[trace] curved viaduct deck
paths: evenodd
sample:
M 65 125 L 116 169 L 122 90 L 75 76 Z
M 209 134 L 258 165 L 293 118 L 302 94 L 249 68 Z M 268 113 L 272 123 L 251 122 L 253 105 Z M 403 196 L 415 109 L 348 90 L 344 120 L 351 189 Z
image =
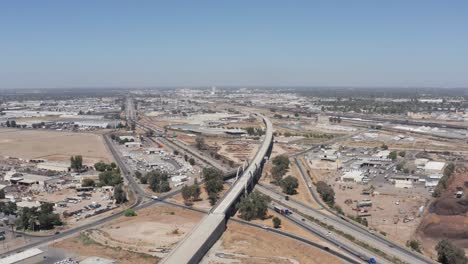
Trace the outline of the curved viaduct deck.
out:
M 202 259 L 205 254 L 219 238 L 226 228 L 226 221 L 234 207 L 236 202 L 245 191 L 248 186 L 252 187 L 255 180 L 256 174 L 260 172 L 268 154 L 270 153 L 273 141 L 273 129 L 271 121 L 264 115 L 256 114 L 262 118 L 266 128 L 266 130 L 263 142 L 249 166 L 242 174 L 223 198 L 213 210 L 206 216 L 199 223 L 177 246 L 163 261 L 163 263 L 170 264 L 197 263 Z

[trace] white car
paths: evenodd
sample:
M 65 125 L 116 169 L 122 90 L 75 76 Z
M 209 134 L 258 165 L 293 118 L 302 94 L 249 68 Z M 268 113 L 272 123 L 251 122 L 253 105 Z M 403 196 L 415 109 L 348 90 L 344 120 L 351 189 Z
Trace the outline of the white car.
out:
M 154 200 L 158 200 L 158 196 L 153 195 L 153 196 L 150 197 Z

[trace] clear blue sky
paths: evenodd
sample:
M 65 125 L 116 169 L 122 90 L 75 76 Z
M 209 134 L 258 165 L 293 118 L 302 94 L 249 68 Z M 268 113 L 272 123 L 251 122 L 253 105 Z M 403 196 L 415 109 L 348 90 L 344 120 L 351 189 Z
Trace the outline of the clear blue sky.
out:
M 351 1 L 347 0 L 299 1 L 272 0 L 264 1 L 219 0 L 213 1 L 194 0 L 186 1 L 173 0 L 131 1 L 106 0 L 54 1 L 15 1 L 0 1 L 0 88 L 31 87 L 184 86 L 238 85 L 247 86 L 271 85 L 312 86 L 397 86 L 468 87 L 468 1 L 462 0 L 445 1 L 433 0 Z

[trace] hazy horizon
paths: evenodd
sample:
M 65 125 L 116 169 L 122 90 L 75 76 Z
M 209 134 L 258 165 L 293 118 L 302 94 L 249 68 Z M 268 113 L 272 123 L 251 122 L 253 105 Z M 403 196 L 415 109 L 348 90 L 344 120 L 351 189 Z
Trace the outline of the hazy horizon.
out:
M 293 4 L 281 1 L 238 1 L 234 2 L 206 1 L 175 1 L 165 2 L 143 1 L 107 1 L 70 2 L 54 1 L 22 2 L 0 2 L 0 31 L 2 38 L 0 45 L 0 89 L 138 88 L 177 87 L 294 87 L 409 88 L 468 88 L 468 1 L 443 2 L 437 1 L 395 1 L 383 3 L 372 1 L 342 2 L 338 4 L 330 2 L 313 3 L 309 1 L 298 1 Z

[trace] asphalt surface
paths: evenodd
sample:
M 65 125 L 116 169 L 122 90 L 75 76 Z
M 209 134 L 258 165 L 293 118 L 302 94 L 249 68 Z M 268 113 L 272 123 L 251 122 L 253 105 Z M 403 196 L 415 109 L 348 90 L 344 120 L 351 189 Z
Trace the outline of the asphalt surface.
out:
M 325 214 L 319 210 L 314 209 L 290 198 L 286 201 L 284 194 L 281 194 L 264 186 L 257 184 L 257 190 L 271 197 L 273 201 L 281 204 L 290 209 L 294 209 L 303 214 L 318 219 L 325 224 L 333 226 L 334 228 L 352 236 L 357 240 L 364 242 L 380 250 L 390 256 L 394 256 L 405 262 L 413 264 L 419 264 L 434 263 L 430 260 L 428 260 L 423 256 L 412 252 L 384 239 L 383 239 L 376 234 L 368 230 L 358 227 L 353 224 L 334 215 Z M 350 246 L 354 243 L 349 241 L 346 245 Z
M 293 239 L 304 243 L 314 247 L 334 256 L 335 256 L 349 263 L 355 264 L 362 263 L 364 263 L 362 261 L 358 261 L 328 247 L 319 244 L 309 240 L 303 238 L 290 233 L 285 232 L 277 229 L 267 228 L 257 224 L 237 219 L 231 219 L 231 221 L 257 228 L 260 228 L 268 232 L 274 233 L 279 235 Z

